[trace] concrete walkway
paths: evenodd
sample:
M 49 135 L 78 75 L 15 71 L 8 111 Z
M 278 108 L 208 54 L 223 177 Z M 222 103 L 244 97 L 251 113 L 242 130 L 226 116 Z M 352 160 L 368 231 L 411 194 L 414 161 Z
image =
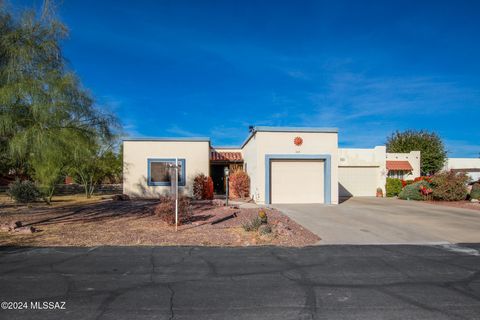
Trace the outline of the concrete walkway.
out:
M 480 211 L 448 207 L 411 201 L 405 201 L 396 199 L 372 198 L 352 198 L 339 205 L 300 204 L 278 205 L 273 206 L 278 209 L 322 238 L 320 244 L 428 244 L 469 242 L 474 243 L 480 242 Z

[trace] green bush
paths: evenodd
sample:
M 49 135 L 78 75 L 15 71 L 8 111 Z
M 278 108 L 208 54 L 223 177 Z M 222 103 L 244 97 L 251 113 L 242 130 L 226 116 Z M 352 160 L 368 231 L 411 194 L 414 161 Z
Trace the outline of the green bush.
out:
M 450 172 L 442 172 L 435 174 L 432 178 L 433 198 L 437 200 L 452 201 L 458 201 L 465 200 L 468 194 L 467 184 L 470 178 L 465 174 L 466 173 L 449 171 Z
M 399 194 L 402 190 L 402 184 L 401 179 L 395 178 L 387 178 L 386 181 L 386 195 L 387 197 L 391 197 L 398 196 Z
M 259 229 L 259 233 L 260 235 L 264 235 L 271 234 L 272 232 L 272 228 L 269 224 L 266 224 L 262 225 Z
M 9 196 L 13 198 L 16 202 L 21 203 L 29 203 L 35 201 L 39 196 L 40 198 L 40 193 L 38 189 L 34 183 L 30 181 L 26 180 L 24 181 L 16 180 L 10 184 L 7 192 Z
M 262 223 L 261 219 L 257 216 L 250 221 L 248 221 L 242 224 L 243 229 L 248 232 L 255 231 L 257 231 L 260 227 L 262 224 Z
M 407 200 L 415 200 L 419 201 L 423 200 L 423 196 L 421 192 L 421 187 L 423 186 L 429 188 L 430 188 L 430 184 L 428 182 L 424 181 L 418 181 L 420 182 L 413 183 L 405 186 L 398 196 L 400 199 Z
M 472 187 L 470 194 L 470 198 L 473 199 L 479 199 L 480 201 L 480 183 L 475 183 Z

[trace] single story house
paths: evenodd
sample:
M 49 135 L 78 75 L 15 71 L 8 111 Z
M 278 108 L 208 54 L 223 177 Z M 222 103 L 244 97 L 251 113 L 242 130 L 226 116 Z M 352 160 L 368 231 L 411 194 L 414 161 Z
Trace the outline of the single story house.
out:
M 225 148 L 212 146 L 209 138 L 158 138 L 124 139 L 123 144 L 124 162 L 123 183 L 124 193 L 132 197 L 154 197 L 171 192 L 171 166 L 176 163 L 179 167 L 178 184 L 181 192 L 191 196 L 194 176 L 202 174 L 212 177 L 216 194 L 225 194 L 224 168 L 228 167 L 231 171 L 242 168 L 250 177 L 250 197 L 259 204 L 287 203 L 314 203 L 339 204 L 339 198 L 355 196 L 375 196 L 377 188 L 385 189 L 386 177 L 391 176 L 412 179 L 420 175 L 420 152 L 414 152 L 407 154 L 388 154 L 384 145 L 369 149 L 338 148 L 338 130 L 334 128 L 284 127 L 261 127 L 250 127 L 249 135 L 239 148 Z
M 445 164 L 444 169 L 448 171 L 452 170 L 456 172 L 464 172 L 470 177 L 472 181 L 480 181 L 480 158 L 448 158 Z

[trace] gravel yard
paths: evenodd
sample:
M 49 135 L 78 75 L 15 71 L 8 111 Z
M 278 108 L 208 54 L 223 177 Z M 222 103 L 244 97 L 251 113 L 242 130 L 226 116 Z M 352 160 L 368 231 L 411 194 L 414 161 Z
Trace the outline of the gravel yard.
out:
M 319 237 L 307 230 L 275 209 L 266 209 L 269 223 L 272 227 L 272 234 L 261 235 L 257 232 L 245 232 L 241 225 L 258 215 L 259 208 L 244 208 L 220 206 L 214 202 L 191 202 L 194 214 L 190 222 L 180 226 L 176 233 L 174 227 L 168 225 L 153 214 L 153 209 L 158 201 L 115 201 L 103 198 L 97 198 L 90 201 L 75 201 L 58 199 L 53 206 L 38 204 L 31 206 L 19 206 L 4 201 L 0 206 L 0 225 L 21 221 L 24 226 L 33 226 L 37 231 L 31 234 L 21 234 L 17 232 L 0 231 L 0 246 L 72 246 L 127 245 L 182 245 L 227 246 L 271 245 L 290 246 L 304 246 L 319 243 Z M 234 213 L 236 217 L 214 224 L 212 222 Z

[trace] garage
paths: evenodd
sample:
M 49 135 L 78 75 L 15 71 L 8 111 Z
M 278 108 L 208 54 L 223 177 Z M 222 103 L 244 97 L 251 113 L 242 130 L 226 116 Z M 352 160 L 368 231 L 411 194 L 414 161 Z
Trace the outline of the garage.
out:
M 275 160 L 271 162 L 271 203 L 324 203 L 325 162 L 322 160 Z
M 347 167 L 339 167 L 339 197 L 366 196 L 375 196 L 377 187 L 380 187 L 377 182 L 378 180 L 378 175 L 379 167 L 364 167 L 351 166 Z

